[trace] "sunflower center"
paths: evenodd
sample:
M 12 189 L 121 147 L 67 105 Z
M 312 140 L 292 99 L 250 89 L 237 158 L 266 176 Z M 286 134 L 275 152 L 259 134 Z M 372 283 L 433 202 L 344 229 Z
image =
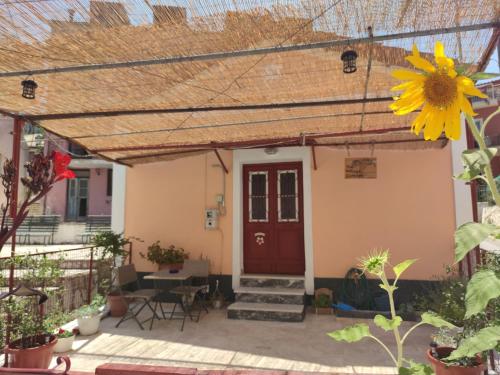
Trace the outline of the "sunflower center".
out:
M 425 81 L 424 86 L 424 95 L 426 100 L 433 106 L 439 108 L 445 108 L 452 104 L 457 97 L 457 85 L 456 80 L 448 76 L 448 74 L 444 71 L 437 71 L 437 72 L 430 74 Z

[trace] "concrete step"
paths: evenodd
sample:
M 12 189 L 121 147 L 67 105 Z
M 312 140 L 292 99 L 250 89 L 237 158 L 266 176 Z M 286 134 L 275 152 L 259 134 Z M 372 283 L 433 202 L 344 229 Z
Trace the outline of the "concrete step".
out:
M 252 320 L 269 321 L 292 322 L 303 322 L 305 314 L 305 309 L 304 305 L 288 304 L 256 303 L 246 302 L 236 302 L 227 307 L 227 317 L 230 319 L 239 319 Z
M 263 275 L 243 274 L 240 278 L 240 285 L 243 287 L 255 287 L 272 288 L 276 288 L 305 289 L 305 279 L 303 276 L 287 275 Z
M 239 287 L 234 290 L 237 302 L 267 303 L 274 304 L 283 304 L 304 305 L 305 289 L 301 288 L 289 288 L 267 287 Z

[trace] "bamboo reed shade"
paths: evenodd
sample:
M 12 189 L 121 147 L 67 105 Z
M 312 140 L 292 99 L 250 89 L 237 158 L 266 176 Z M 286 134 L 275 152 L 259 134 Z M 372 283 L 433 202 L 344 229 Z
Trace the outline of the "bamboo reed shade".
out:
M 447 54 L 460 63 L 472 64 L 475 69 L 482 68 L 498 32 L 494 27 L 429 35 L 431 30 L 498 23 L 500 10 L 497 0 L 249 0 L 230 1 L 188 0 L 169 1 L 125 0 L 115 1 L 9 0 L 0 3 L 0 109 L 3 113 L 20 116 L 38 123 L 49 131 L 74 141 L 106 158 L 130 164 L 165 160 L 219 148 L 231 148 L 286 144 L 310 144 L 361 143 L 355 139 L 387 141 L 384 147 L 415 148 L 432 147 L 422 142 L 408 142 L 407 130 L 412 117 L 396 117 L 388 112 L 389 101 L 300 107 L 204 111 L 200 108 L 328 101 L 390 97 L 390 87 L 395 83 L 389 73 L 397 66 L 408 67 L 404 59 L 414 42 L 430 58 L 436 39 L 445 43 Z M 343 42 L 366 37 L 370 26 L 375 36 L 409 33 L 405 37 L 370 43 L 352 43 L 330 47 L 258 54 L 241 54 L 236 52 L 279 46 L 290 46 L 335 40 Z M 22 99 L 20 82 L 28 76 L 27 71 L 75 66 L 86 67 L 68 72 L 53 72 L 33 75 L 38 85 L 35 100 Z M 134 65 L 119 68 L 98 69 L 100 64 L 195 56 L 180 62 Z M 357 73 L 347 75 L 342 73 L 341 53 L 347 48 L 355 49 L 359 55 Z M 137 111 L 153 110 L 149 113 L 119 114 L 109 116 L 109 112 Z M 235 55 L 200 59 L 196 56 L 214 53 Z M 181 108 L 186 109 L 181 113 L 166 113 Z M 400 144 L 390 142 L 400 139 Z

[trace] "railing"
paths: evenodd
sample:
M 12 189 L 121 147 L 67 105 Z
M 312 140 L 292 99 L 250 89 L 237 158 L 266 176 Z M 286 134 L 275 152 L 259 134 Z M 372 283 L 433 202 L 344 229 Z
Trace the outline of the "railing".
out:
M 21 285 L 38 290 L 42 290 L 49 298 L 43 305 L 42 314 L 49 314 L 62 312 L 69 313 L 91 302 L 96 293 L 104 295 L 108 291 L 112 281 L 112 272 L 113 258 L 109 256 L 104 256 L 103 249 L 92 246 L 71 249 L 40 252 L 22 253 L 13 257 L 0 257 L 0 293 L 9 292 L 9 284 L 15 288 Z M 5 324 L 10 318 L 15 319 L 16 312 L 7 312 L 8 299 L 0 301 L 0 342 L 10 336 L 10 324 Z M 132 246 L 130 243 L 129 248 L 129 262 L 131 262 Z M 30 310 L 37 307 L 31 301 Z M 17 314 L 23 314 L 22 309 Z M 4 351 L 0 349 L 0 354 Z

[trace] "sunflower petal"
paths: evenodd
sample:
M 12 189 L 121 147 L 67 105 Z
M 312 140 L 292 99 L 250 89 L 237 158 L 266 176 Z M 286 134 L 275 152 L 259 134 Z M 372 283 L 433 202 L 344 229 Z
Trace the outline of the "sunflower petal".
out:
M 482 98 L 487 98 L 487 95 L 483 93 L 478 89 L 475 87 L 474 83 L 470 78 L 463 76 L 459 76 L 457 79 L 457 83 L 459 87 L 463 92 L 464 93 L 471 96 L 476 96 Z
M 435 72 L 436 69 L 430 62 L 423 58 L 419 56 L 407 56 L 405 59 L 410 62 L 413 66 L 426 72 L 431 73 Z
M 455 102 L 446 112 L 445 127 L 445 133 L 446 137 L 452 140 L 456 140 L 460 139 L 461 132 L 460 117 L 460 112 L 459 108 L 458 103 Z
M 412 47 L 412 52 L 414 56 L 420 56 L 419 50 L 418 49 L 416 43 L 414 43 Z
M 435 141 L 441 134 L 443 130 L 444 125 L 444 121 L 445 111 L 437 110 L 431 111 L 429 116 L 433 116 L 428 119 L 428 120 L 424 129 L 424 139 L 429 140 Z
M 420 87 L 423 87 L 423 83 L 419 81 L 407 81 L 395 86 L 390 89 L 392 91 L 397 91 L 413 89 Z
M 439 58 L 446 58 L 445 51 L 444 53 L 444 48 L 443 44 L 439 41 L 436 41 L 435 46 L 435 52 L 434 54 L 436 59 Z
M 428 115 L 429 111 L 429 106 L 427 105 L 425 106 L 424 106 L 422 110 L 415 119 L 412 124 L 412 131 L 417 135 L 419 135 L 424 125 Z
M 475 116 L 476 114 L 473 109 L 470 102 L 469 101 L 463 94 L 459 94 L 460 100 L 460 110 L 471 116 Z
M 400 70 L 395 70 L 392 72 L 392 76 L 397 79 L 404 81 L 413 80 L 423 80 L 426 78 L 420 73 L 419 73 L 407 70 L 399 69 Z

